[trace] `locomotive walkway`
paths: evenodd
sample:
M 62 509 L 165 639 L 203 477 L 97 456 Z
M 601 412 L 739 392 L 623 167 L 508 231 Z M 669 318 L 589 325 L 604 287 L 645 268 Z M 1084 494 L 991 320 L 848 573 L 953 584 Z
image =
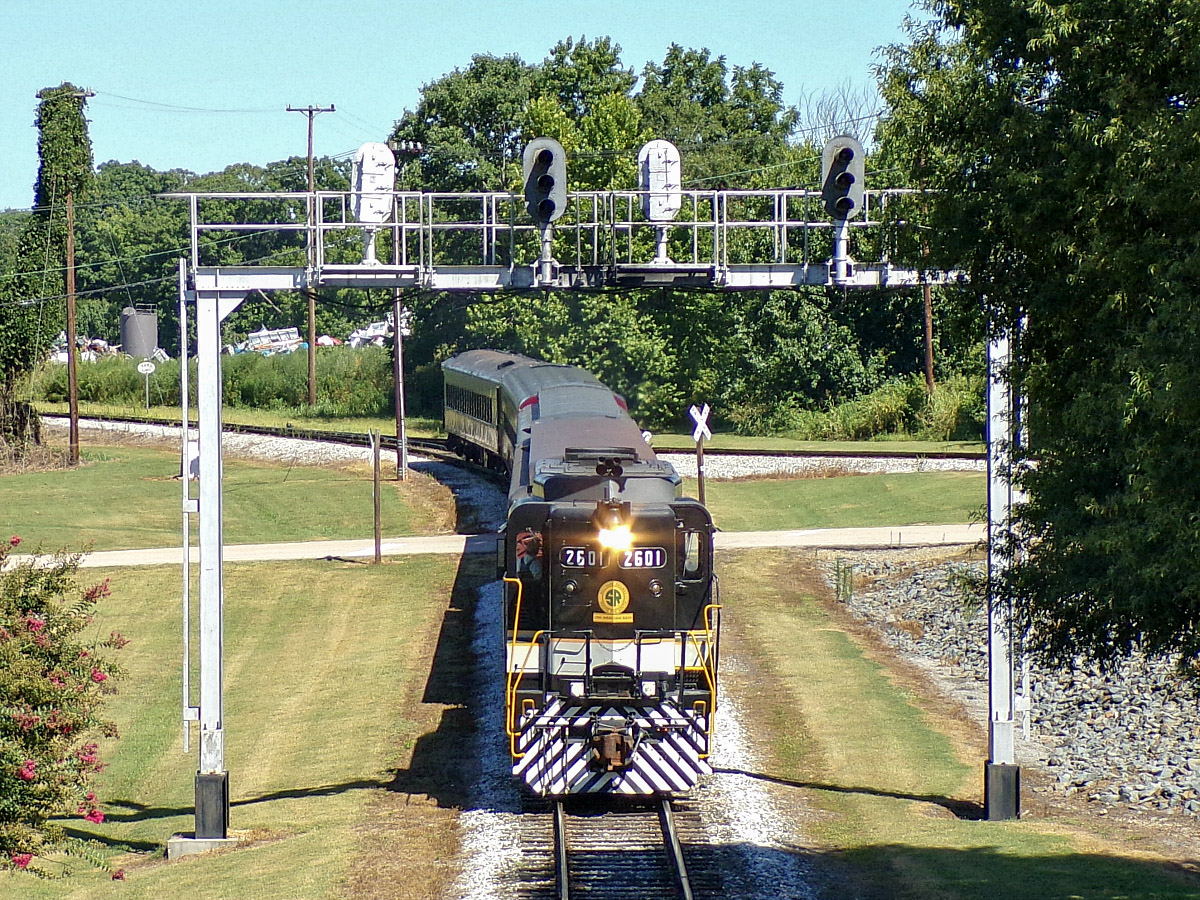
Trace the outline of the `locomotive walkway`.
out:
M 982 523 L 941 525 L 914 525 L 868 528 L 741 532 L 718 532 L 715 536 L 716 550 L 779 547 L 819 549 L 876 549 L 968 545 L 983 541 L 987 529 Z M 368 539 L 260 544 L 226 544 L 223 555 L 226 562 L 332 559 L 358 560 L 373 558 L 374 542 Z M 431 554 L 495 553 L 495 537 L 486 535 L 452 535 L 393 538 L 382 541 L 381 550 L 384 556 Z M 177 547 L 93 552 L 83 559 L 82 567 L 117 567 L 174 564 L 180 562 L 182 548 Z M 197 549 L 192 548 L 193 561 L 198 560 Z

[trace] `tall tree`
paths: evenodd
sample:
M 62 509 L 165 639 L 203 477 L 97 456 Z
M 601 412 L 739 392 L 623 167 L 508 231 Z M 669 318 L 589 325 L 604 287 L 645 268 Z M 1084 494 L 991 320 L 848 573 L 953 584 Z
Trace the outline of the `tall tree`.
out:
M 884 141 L 931 189 L 931 259 L 941 267 L 964 269 L 995 330 L 1028 318 L 1011 375 L 1028 396 L 1028 463 L 1020 477 L 1030 496 L 1021 514 L 1023 556 L 1007 583 L 1032 645 L 1052 660 L 1068 660 L 1078 653 L 1108 662 L 1136 648 L 1178 655 L 1195 670 L 1200 658 L 1200 459 L 1193 449 L 1200 422 L 1200 368 L 1194 364 L 1200 325 L 1200 21 L 1188 0 L 1088 0 L 1064 5 L 1025 0 L 940 0 L 926 4 L 932 20 L 910 24 L 911 43 L 889 49 L 882 89 L 890 108 Z
M 62 327 L 66 228 L 66 197 L 71 194 L 78 200 L 83 197 L 93 177 L 91 146 L 84 114 L 84 92 L 65 81 L 60 87 L 42 90 L 36 118 L 40 163 L 33 210 L 18 241 L 13 276 L 0 281 L 0 444 L 6 443 L 17 453 L 39 438 L 38 417 L 29 403 L 20 399 L 17 389 L 20 382 L 45 356 Z

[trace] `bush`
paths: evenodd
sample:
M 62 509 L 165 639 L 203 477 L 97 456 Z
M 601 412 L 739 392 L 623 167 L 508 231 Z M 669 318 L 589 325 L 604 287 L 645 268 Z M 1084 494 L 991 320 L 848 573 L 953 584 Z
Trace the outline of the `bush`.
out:
M 0 542 L 0 866 L 44 875 L 63 874 L 67 855 L 82 858 L 104 869 L 108 866 L 95 846 L 71 836 L 52 817 L 75 815 L 96 824 L 105 819 L 91 786 L 95 774 L 102 770 L 96 737 L 116 737 L 115 725 L 102 717 L 104 703 L 121 671 L 103 650 L 119 650 L 126 640 L 115 632 L 106 640 L 86 644 L 79 635 L 91 625 L 94 606 L 109 593 L 108 581 L 81 590 L 75 580 L 81 555 L 62 552 L 50 557 L 36 555 L 17 565 L 9 565 L 9 554 L 20 542 L 19 537 Z
M 836 405 L 825 411 L 798 411 L 791 414 L 794 424 L 786 429 L 788 436 L 803 440 L 865 440 L 889 436 L 907 436 L 927 440 L 981 440 L 986 416 L 982 379 L 958 375 L 935 385 L 932 395 L 927 395 L 922 375 L 913 375 L 906 378 L 892 381 L 863 397 Z M 785 413 L 787 409 L 778 409 L 775 414 Z

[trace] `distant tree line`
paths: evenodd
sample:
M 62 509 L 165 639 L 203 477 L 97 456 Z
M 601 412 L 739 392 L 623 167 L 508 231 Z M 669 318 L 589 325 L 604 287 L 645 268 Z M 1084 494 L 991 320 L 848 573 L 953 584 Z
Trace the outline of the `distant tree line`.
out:
M 796 291 L 729 293 L 644 290 L 590 295 L 405 293 L 404 302 L 415 315 L 406 353 L 414 412 L 435 413 L 440 360 L 459 350 L 486 345 L 584 365 L 626 396 L 637 417 L 654 429 L 682 424 L 691 402 L 710 402 L 723 426 L 751 432 L 789 429 L 803 413 L 852 399 L 922 369 L 921 298 L 911 290 L 865 295 L 813 288 Z M 816 187 L 820 142 L 833 131 L 853 131 L 869 142 L 875 124 L 874 109 L 849 108 L 846 122 L 801 123 L 800 111 L 783 103 L 783 85 L 762 64 L 732 65 L 709 51 L 670 46 L 661 63 L 648 63 L 639 76 L 622 62 L 618 45 L 602 38 L 561 41 L 536 65 L 512 56 L 477 55 L 466 65 L 425 86 L 415 109 L 402 112 L 388 138 L 421 143 L 421 153 L 399 159 L 398 187 L 406 190 L 520 191 L 522 148 L 533 136 L 554 136 L 568 149 L 571 190 L 635 189 L 637 150 L 649 138 L 668 138 L 681 149 L 685 187 L 738 188 Z M 160 196 L 173 191 L 294 191 L 306 189 L 306 160 L 295 157 L 263 166 L 241 164 L 204 176 L 181 170 L 161 172 L 134 162 L 100 164 L 77 212 L 79 333 L 117 341 L 119 310 L 130 305 L 151 305 L 160 312 L 160 342 L 169 353 L 177 352 L 177 260 L 188 248 L 187 204 Z M 972 307 L 953 297 L 939 297 L 935 308 L 938 376 L 978 370 L 980 327 Z M 323 291 L 318 304 L 318 332 L 343 336 L 355 326 L 381 317 L 391 298 L 383 292 Z M 300 293 L 278 292 L 246 303 L 226 324 L 228 341 L 260 327 L 303 326 L 306 302 Z M 302 250 L 270 234 L 244 234 L 208 243 L 206 259 L 232 265 L 252 260 L 302 265 Z M 0 275 L 21 271 L 12 236 L 31 212 L 0 214 Z M 317 189 L 347 190 L 348 162 L 318 159 Z M 49 281 L 44 289 L 30 286 L 31 294 L 57 309 L 62 283 Z M 873 184 L 886 185 L 889 174 L 868 172 Z

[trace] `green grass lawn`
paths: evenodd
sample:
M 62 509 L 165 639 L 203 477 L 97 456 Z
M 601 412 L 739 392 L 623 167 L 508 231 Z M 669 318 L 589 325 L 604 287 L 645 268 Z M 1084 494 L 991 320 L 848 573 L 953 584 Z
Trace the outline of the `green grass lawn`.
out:
M 167 546 L 178 543 L 181 527 L 177 450 L 120 445 L 84 446 L 85 466 L 69 471 L 8 475 L 0 479 L 0 534 L 19 534 L 33 546 L 78 548 L 91 543 L 96 550 Z M 966 473 L 919 473 L 915 474 L 706 482 L 706 498 L 719 526 L 727 531 L 965 522 L 977 518 L 985 499 L 983 475 Z M 371 481 L 366 467 L 329 468 L 229 459 L 226 464 L 223 508 L 226 540 L 232 544 L 370 537 L 372 533 Z M 421 492 L 412 480 L 402 484 L 386 479 L 382 497 L 383 533 L 394 536 L 445 531 L 445 523 L 429 506 L 429 491 Z M 694 481 L 685 486 L 694 497 Z
M 0 534 L 20 534 L 32 547 L 40 544 L 48 550 L 92 544 L 98 550 L 168 546 L 181 540 L 181 494 L 178 451 L 130 446 L 83 447 L 84 466 L 68 471 L 7 475 L 0 478 Z M 227 458 L 223 499 L 225 537 L 229 544 L 347 538 L 370 538 L 373 533 L 372 485 L 369 469 L 292 466 Z M 439 520 L 425 503 L 407 501 L 415 487 L 390 480 L 383 482 L 381 513 L 385 535 L 421 534 L 440 529 Z
M 404 696 L 420 696 L 429 675 L 430 659 L 455 580 L 458 560 L 422 556 L 380 566 L 319 562 L 226 565 L 225 710 L 228 767 L 231 774 L 231 830 L 257 842 L 238 852 L 166 863 L 160 851 L 172 833 L 192 831 L 197 735 L 188 754 L 181 749 L 178 572 L 170 567 L 86 572 L 89 578 L 111 577 L 113 594 L 101 604 L 96 633 L 119 630 L 132 641 L 118 656 L 128 672 L 109 708 L 121 731 L 121 739 L 102 743 L 102 755 L 111 762 L 96 791 L 108 820 L 97 826 L 74 818 L 64 824 L 111 847 L 113 865 L 125 867 L 128 880 L 118 884 L 84 866 L 69 880 L 42 881 L 14 874 L 0 875 L 0 897 L 93 899 L 98 898 L 318 898 L 337 894 L 354 864 L 372 798 L 384 792 L 409 750 L 421 739 L 428 726 L 406 717 Z
M 726 531 L 743 531 L 959 523 L 980 520 L 986 501 L 986 480 L 982 473 L 931 472 L 910 474 L 727 481 L 705 480 L 706 502 L 718 527 Z M 696 495 L 696 482 L 688 478 L 684 488 L 691 497 Z
M 933 900 L 1101 900 L 1177 900 L 1200 897 L 1200 879 L 1141 847 L 1117 826 L 1084 816 L 1040 815 L 1009 822 L 978 821 L 985 743 L 982 731 L 965 724 L 922 691 L 919 680 L 880 661 L 811 591 L 817 589 L 812 564 L 790 552 L 757 551 L 723 554 L 722 582 L 725 608 L 738 620 L 739 636 L 730 646 L 742 669 L 763 673 L 754 682 L 766 688 L 755 698 L 761 720 L 774 724 L 766 770 L 756 773 L 797 792 L 818 809 L 807 827 L 818 843 L 818 852 L 848 864 L 866 889 L 863 896 Z M 844 885 L 829 889 L 828 897 L 859 896 Z M 1036 797 L 1025 788 L 1026 807 L 1036 807 Z

